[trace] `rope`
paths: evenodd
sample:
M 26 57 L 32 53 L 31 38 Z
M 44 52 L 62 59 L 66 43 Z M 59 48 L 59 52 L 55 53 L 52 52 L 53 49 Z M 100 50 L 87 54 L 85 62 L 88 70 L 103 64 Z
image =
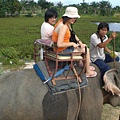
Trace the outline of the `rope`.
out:
M 114 59 L 114 68 L 116 68 L 116 64 L 115 55 L 115 37 L 114 39 L 113 49 Z
M 81 105 L 81 93 L 80 84 L 78 80 L 78 76 L 77 79 L 78 89 L 79 95 L 78 108 L 75 120 L 78 120 L 78 116 L 80 111 Z
M 78 120 L 78 117 L 81 105 L 81 91 L 80 87 L 79 78 L 77 77 L 79 77 L 73 65 L 73 70 L 77 80 L 78 88 L 79 95 L 78 108 L 77 113 L 75 119 L 76 120 Z

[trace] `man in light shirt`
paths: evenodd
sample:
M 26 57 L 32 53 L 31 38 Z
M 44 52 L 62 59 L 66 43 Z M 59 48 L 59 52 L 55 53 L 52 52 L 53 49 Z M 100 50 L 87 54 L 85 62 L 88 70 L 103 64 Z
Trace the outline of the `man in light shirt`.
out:
M 114 60 L 111 56 L 110 54 L 114 51 L 111 51 L 107 46 L 107 44 L 113 40 L 114 40 L 115 36 L 116 38 L 116 33 L 114 32 L 113 31 L 111 35 L 108 39 L 107 33 L 109 30 L 109 25 L 105 22 L 101 22 L 98 26 L 97 32 L 91 35 L 90 42 L 90 56 L 92 63 L 96 64 L 100 70 L 101 74 L 101 77 L 103 77 L 104 73 L 111 68 L 106 64 L 109 62 L 113 62 Z M 119 61 L 119 59 L 117 56 L 116 61 Z M 108 53 L 105 53 L 106 52 Z

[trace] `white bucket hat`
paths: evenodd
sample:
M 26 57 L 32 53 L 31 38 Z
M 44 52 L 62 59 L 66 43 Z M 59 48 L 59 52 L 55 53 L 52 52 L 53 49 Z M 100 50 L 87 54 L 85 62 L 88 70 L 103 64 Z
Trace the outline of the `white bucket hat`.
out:
M 62 16 L 66 16 L 70 18 L 80 18 L 80 15 L 78 13 L 78 9 L 75 7 L 67 7 L 65 11 L 65 14 Z

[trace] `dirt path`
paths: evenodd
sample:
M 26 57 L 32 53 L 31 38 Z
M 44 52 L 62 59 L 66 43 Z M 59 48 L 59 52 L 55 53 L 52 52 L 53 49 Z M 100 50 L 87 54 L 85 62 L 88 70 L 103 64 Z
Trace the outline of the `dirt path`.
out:
M 32 66 L 36 63 L 33 61 L 31 62 L 27 62 L 25 63 L 25 67 L 22 69 L 30 69 L 34 67 Z

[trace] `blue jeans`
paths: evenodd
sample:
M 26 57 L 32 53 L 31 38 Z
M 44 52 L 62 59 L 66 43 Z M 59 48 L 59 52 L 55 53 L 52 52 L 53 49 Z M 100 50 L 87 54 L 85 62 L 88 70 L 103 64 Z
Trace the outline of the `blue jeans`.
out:
M 63 53 L 68 52 L 73 52 L 74 51 L 74 47 L 70 46 L 72 47 L 69 47 L 62 51 Z M 71 54 L 65 54 L 59 53 L 59 55 L 66 56 L 71 56 Z
M 97 65 L 97 66 L 100 70 L 101 74 L 101 77 L 103 77 L 104 73 L 109 70 L 110 70 L 110 67 L 105 63 L 113 62 L 114 60 L 115 59 L 111 58 L 112 57 L 108 54 L 105 54 L 105 60 L 99 59 L 98 59 L 94 62 L 93 63 Z M 119 57 L 118 56 L 115 60 L 118 61 L 119 61 Z

